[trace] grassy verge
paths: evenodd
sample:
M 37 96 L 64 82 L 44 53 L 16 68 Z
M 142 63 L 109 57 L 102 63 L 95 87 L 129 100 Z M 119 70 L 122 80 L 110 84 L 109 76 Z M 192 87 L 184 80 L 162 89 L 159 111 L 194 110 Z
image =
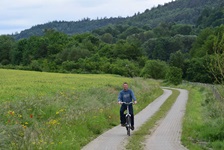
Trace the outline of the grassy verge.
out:
M 130 87 L 134 92 L 139 102 L 135 110 L 136 113 L 142 109 L 162 93 L 162 91 L 156 81 L 150 80 L 144 80 L 140 78 L 132 79 L 109 75 L 73 75 L 32 72 L 28 72 L 12 70 L 0 70 L 1 75 L 4 75 L 4 80 L 0 79 L 2 88 L 4 91 L 1 90 L 1 101 L 4 101 L 0 106 L 0 148 L 5 149 L 79 149 L 103 132 L 114 126 L 119 124 L 119 106 L 117 103 L 117 99 L 118 93 L 121 89 L 121 85 L 125 81 L 129 82 Z M 12 92 L 3 92 L 8 90 Z
M 224 100 L 224 85 L 217 85 L 216 88 L 217 88 L 219 93 L 222 97 Z
M 146 123 L 141 126 L 139 130 L 134 132 L 134 133 L 131 137 L 127 145 L 126 146 L 127 149 L 132 149 L 139 150 L 144 148 L 144 145 L 142 143 L 144 142 L 145 138 L 146 135 L 150 134 L 150 131 L 156 124 L 161 118 L 165 117 L 165 116 L 170 109 L 173 104 L 178 96 L 180 92 L 176 90 L 171 90 L 173 91 L 172 95 L 168 98 L 160 108 Z
M 224 103 L 214 98 L 212 92 L 209 88 L 197 86 L 187 85 L 185 88 L 189 90 L 189 98 L 186 110 L 186 112 L 183 125 L 182 142 L 189 150 L 194 150 L 211 149 L 220 150 L 224 149 L 224 129 Z

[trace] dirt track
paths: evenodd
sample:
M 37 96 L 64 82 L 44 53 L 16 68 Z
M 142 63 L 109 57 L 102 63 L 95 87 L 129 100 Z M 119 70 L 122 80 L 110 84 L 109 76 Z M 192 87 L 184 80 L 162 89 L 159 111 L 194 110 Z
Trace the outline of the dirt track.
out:
M 187 100 L 188 96 L 187 95 L 187 91 L 183 90 L 180 90 L 181 92 L 180 96 L 178 97 L 176 102 L 172 108 L 167 116 L 170 116 L 168 119 L 165 118 L 152 135 L 153 138 L 150 136 L 146 142 L 146 149 L 149 149 L 156 150 L 157 146 L 156 145 L 160 143 L 162 141 L 164 147 L 161 149 L 168 149 L 165 147 L 170 147 L 174 150 L 179 150 L 185 148 L 180 144 L 181 124 L 181 120 L 184 112 L 185 104 Z M 126 131 L 125 127 L 117 126 L 113 128 L 104 133 L 84 147 L 83 146 L 83 150 L 120 150 L 124 149 L 125 142 L 128 140 L 128 136 L 126 135 Z M 172 93 L 172 91 L 170 90 L 164 89 L 164 93 L 135 116 L 135 130 L 138 130 L 141 125 L 151 117 L 154 115 L 154 114 Z M 166 137 L 168 136 L 170 138 L 164 138 L 159 136 L 164 136 L 162 131 L 160 131 L 161 125 L 163 124 Z M 155 139 L 156 137 L 159 142 L 155 142 L 154 138 Z M 175 135 L 170 136 L 168 135 L 170 134 L 174 134 Z M 169 115 L 170 113 L 172 111 L 171 115 Z M 184 101 L 182 104 L 182 100 Z M 156 130 L 159 129 L 159 131 Z M 172 130 L 172 132 L 169 131 Z M 177 115 L 180 114 L 182 115 Z

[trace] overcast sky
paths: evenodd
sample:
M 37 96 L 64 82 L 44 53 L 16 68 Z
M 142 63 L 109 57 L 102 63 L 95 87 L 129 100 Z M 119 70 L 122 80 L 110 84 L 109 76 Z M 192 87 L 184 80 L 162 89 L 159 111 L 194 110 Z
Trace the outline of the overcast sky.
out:
M 19 33 L 23 30 L 28 29 L 35 25 L 39 24 L 43 24 L 49 22 L 57 20 L 58 21 L 77 21 L 87 17 L 91 19 L 101 18 L 108 17 L 106 18 L 122 16 L 123 17 L 132 16 L 136 13 L 140 12 L 141 13 L 148 9 L 155 7 L 159 4 L 164 5 L 162 4 L 170 2 L 173 0 L 0 0 L 0 35 L 5 34 L 11 34 L 17 32 Z

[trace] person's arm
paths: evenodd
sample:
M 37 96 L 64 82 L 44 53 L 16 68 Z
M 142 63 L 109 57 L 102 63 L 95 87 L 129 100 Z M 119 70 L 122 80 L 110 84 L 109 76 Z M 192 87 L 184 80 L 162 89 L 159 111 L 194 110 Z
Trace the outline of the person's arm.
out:
M 121 96 L 121 94 L 122 96 L 121 91 L 118 96 L 118 103 L 121 104 L 122 100 L 121 98 L 123 97 Z
M 134 100 L 134 104 L 138 103 L 137 102 L 137 100 L 135 96 L 133 91 L 131 91 L 131 95 L 133 100 Z

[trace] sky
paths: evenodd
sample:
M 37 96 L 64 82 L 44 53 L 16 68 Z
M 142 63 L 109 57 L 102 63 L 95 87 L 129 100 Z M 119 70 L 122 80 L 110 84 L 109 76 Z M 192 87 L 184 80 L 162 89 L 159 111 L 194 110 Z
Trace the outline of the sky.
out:
M 7 34 L 12 34 L 19 33 L 24 30 L 36 25 L 41 24 L 47 23 L 53 21 L 76 21 L 84 19 L 82 18 L 87 18 L 94 19 L 108 17 L 106 18 L 115 17 L 123 17 L 132 16 L 136 13 L 140 12 L 141 13 L 148 9 L 150 10 L 153 7 L 167 3 L 173 0 L 0 0 L 0 35 Z

